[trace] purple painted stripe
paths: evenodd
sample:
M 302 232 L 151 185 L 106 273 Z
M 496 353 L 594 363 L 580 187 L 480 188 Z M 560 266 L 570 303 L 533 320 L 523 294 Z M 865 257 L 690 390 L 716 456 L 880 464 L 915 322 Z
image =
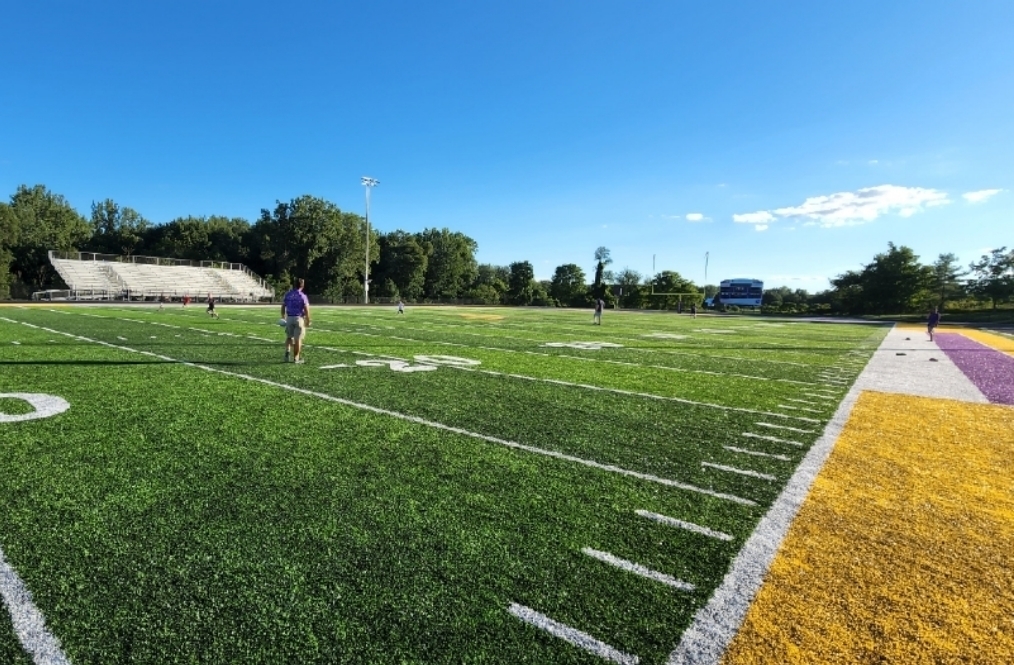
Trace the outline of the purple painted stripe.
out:
M 936 344 L 972 382 L 990 402 L 1014 406 L 1014 357 L 984 345 L 959 334 L 951 333 L 938 333 L 934 336 Z

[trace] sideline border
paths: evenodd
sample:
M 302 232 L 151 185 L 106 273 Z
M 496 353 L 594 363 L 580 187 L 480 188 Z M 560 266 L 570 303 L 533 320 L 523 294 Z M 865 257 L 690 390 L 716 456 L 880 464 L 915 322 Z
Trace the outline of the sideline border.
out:
M 709 600 L 696 614 L 693 621 L 682 634 L 679 644 L 669 655 L 666 665 L 717 665 L 738 631 L 795 517 L 808 495 L 811 487 L 834 447 L 863 389 L 862 380 L 866 375 L 876 372 L 873 363 L 874 354 L 856 379 L 817 441 L 812 446 L 783 490 L 734 559 L 728 572 Z M 878 350 L 890 336 L 886 334 L 878 346 Z

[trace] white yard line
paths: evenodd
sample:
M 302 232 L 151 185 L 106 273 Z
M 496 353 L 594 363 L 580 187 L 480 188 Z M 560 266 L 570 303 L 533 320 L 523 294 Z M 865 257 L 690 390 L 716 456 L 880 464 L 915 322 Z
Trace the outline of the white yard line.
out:
M 743 505 L 756 506 L 755 501 L 673 480 L 622 468 L 617 466 L 598 462 L 555 451 L 470 431 L 418 417 L 349 400 L 250 375 L 177 359 L 152 352 L 114 344 L 48 328 L 40 327 L 45 331 L 104 346 L 151 357 L 185 366 L 241 379 L 329 401 L 362 410 L 497 444 L 510 448 L 582 465 L 599 470 L 635 478 L 724 500 Z
M 565 624 L 556 621 L 526 606 L 515 603 L 511 603 L 507 610 L 513 615 L 526 623 L 541 629 L 571 644 L 608 661 L 622 665 L 636 665 L 640 662 L 638 657 L 618 650 L 611 646 L 583 632 Z
M 576 388 L 665 401 L 669 401 L 696 406 L 757 415 L 769 416 L 815 423 L 820 421 L 807 417 L 729 406 L 674 397 L 610 388 L 546 378 L 450 365 L 442 365 L 448 368 L 529 381 L 542 382 Z M 375 354 L 326 346 L 305 344 L 305 348 L 319 348 L 337 352 L 350 353 L 370 357 L 386 358 L 410 362 L 410 359 L 384 354 Z M 216 333 L 223 336 L 248 337 L 268 342 L 275 341 L 249 335 L 240 335 L 232 333 Z M 466 348 L 477 348 L 448 342 L 434 342 L 432 343 L 453 346 L 462 346 Z M 194 327 L 187 327 L 188 330 L 206 333 L 213 332 Z M 409 338 L 391 337 L 391 339 L 418 342 Z M 380 337 L 369 333 L 360 333 L 367 336 Z
M 699 610 L 690 626 L 684 631 L 676 648 L 669 655 L 666 665 L 717 665 L 739 629 L 748 609 L 761 585 L 791 524 L 844 427 L 861 390 L 858 379 L 840 404 L 821 436 L 808 452 L 788 483 L 734 560 L 722 583 L 714 592 L 706 605 Z M 872 361 L 863 372 L 860 379 L 875 365 Z
M 17 573 L 6 560 L 2 549 L 0 549 L 0 595 L 9 612 L 15 633 L 25 651 L 30 654 L 35 665 L 70 665 L 70 662 L 62 650 L 59 640 L 51 634 L 45 625 L 45 618 L 33 601 L 29 590 Z
M 609 553 L 586 547 L 581 550 L 584 554 L 625 571 L 632 573 L 650 580 L 664 584 L 683 591 L 691 592 L 696 589 L 695 585 L 676 578 L 664 573 L 653 570 L 631 561 L 617 557 Z
M 747 432 L 743 432 L 740 436 L 768 441 L 787 444 L 799 447 L 803 447 L 804 444 L 800 442 L 789 440 L 767 435 L 764 435 Z
M 778 480 L 775 476 L 751 470 L 741 469 L 734 467 L 708 462 L 701 462 L 702 467 L 712 468 L 740 475 L 762 479 L 771 481 Z
M 799 433 L 814 433 L 814 431 L 805 429 L 771 423 L 763 422 L 756 422 L 755 425 L 771 428 L 783 430 L 791 431 Z
M 745 449 L 732 446 L 723 446 L 723 448 L 732 452 L 776 459 L 783 461 L 791 461 L 791 458 L 785 455 L 769 453 L 758 451 Z
M 660 523 L 679 528 L 720 540 L 727 541 L 732 541 L 734 536 L 702 526 L 667 516 L 639 509 L 634 512 L 638 515 Z

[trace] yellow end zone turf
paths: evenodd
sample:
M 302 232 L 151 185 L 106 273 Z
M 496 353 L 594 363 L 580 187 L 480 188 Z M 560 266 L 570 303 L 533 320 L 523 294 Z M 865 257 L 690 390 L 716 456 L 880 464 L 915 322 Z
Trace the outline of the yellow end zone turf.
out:
M 867 392 L 860 397 L 839 440 L 790 529 L 766 579 L 722 662 L 726 665 L 773 663 L 1014 663 L 1014 409 L 1004 406 L 966 403 L 940 399 Z

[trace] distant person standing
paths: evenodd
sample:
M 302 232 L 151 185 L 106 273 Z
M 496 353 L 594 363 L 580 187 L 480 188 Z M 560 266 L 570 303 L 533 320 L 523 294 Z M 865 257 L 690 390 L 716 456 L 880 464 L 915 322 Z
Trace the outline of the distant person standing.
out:
M 188 294 L 183 296 L 182 303 L 182 307 L 186 308 L 188 305 L 190 301 L 190 297 Z
M 304 279 L 298 279 L 293 282 L 292 288 L 285 294 L 281 308 L 281 314 L 286 320 L 286 339 L 285 362 L 289 362 L 290 356 L 290 349 L 292 349 L 292 356 L 294 364 L 302 364 L 304 361 L 301 355 L 302 341 L 305 334 L 305 328 L 310 326 L 310 310 L 307 296 L 303 292 L 305 284 Z
M 219 316 L 215 310 L 215 299 L 213 295 L 209 292 L 207 300 L 207 313 L 213 318 L 218 318 Z
M 691 311 L 692 318 L 696 319 L 697 311 L 697 306 L 695 302 L 692 302 L 690 306 L 690 313 Z
M 938 326 L 941 315 L 937 306 L 933 308 L 928 317 L 928 325 L 927 329 L 930 341 L 933 341 L 934 329 Z
M 593 317 L 593 325 L 601 325 L 602 314 L 605 304 L 604 300 L 601 298 L 597 298 L 595 303 L 595 307 Z
M 399 300 L 397 304 L 397 313 L 400 314 L 404 314 L 404 304 L 402 300 Z

